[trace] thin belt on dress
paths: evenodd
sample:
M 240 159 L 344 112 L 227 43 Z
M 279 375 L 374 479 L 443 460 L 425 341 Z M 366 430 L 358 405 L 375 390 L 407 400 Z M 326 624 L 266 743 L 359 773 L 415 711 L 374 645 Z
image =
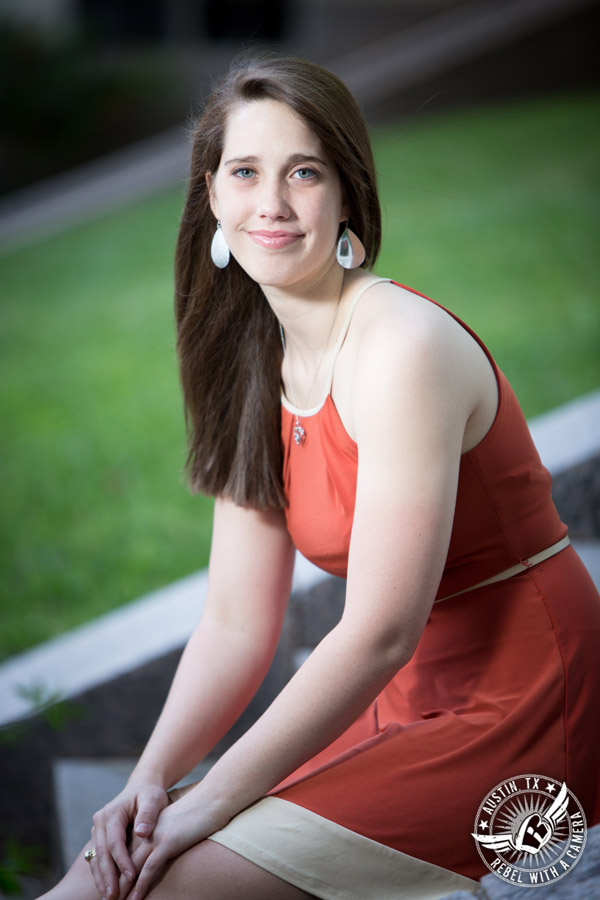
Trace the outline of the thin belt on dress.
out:
M 565 536 L 564 538 L 529 558 L 529 559 L 515 565 L 480 582 L 450 595 L 438 599 L 434 602 L 441 602 L 485 586 L 508 579 L 517 574 L 522 573 L 557 554 L 571 544 L 569 537 Z

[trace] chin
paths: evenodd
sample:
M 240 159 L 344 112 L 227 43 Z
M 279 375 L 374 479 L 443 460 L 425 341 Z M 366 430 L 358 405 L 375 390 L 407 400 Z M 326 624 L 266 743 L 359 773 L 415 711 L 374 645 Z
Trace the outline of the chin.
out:
M 300 288 L 318 282 L 331 267 L 337 265 L 335 257 L 324 259 L 320 257 L 316 259 L 305 256 L 302 260 L 283 257 L 278 259 L 274 258 L 265 260 L 242 258 L 238 260 L 250 278 L 262 286 L 283 289 L 287 287 L 291 289 Z
M 254 260 L 245 264 L 246 261 L 238 260 L 240 264 L 250 278 L 257 282 L 258 284 L 270 287 L 283 287 L 294 284 L 303 279 L 307 273 L 305 268 L 297 263 L 293 264 L 275 260 L 265 263 L 259 264 Z

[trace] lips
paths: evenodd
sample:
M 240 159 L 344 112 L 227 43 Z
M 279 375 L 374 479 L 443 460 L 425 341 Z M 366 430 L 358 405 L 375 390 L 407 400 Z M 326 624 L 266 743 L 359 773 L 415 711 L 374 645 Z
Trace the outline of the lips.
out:
M 263 247 L 270 249 L 281 249 L 291 245 L 301 238 L 302 234 L 283 231 L 248 231 L 249 236 L 254 242 Z

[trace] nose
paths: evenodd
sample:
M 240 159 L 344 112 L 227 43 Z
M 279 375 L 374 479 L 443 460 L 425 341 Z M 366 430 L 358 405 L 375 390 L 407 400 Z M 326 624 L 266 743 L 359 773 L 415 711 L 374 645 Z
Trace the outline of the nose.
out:
M 258 213 L 262 218 L 273 219 L 287 219 L 290 214 L 290 206 L 288 200 L 286 187 L 278 178 L 274 178 L 263 181 L 261 188 Z

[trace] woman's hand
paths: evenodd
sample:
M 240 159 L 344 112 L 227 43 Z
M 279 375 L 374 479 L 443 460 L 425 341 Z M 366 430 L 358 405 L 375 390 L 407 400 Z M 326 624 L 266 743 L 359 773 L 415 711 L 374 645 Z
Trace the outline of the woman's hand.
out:
M 210 811 L 194 791 L 190 791 L 162 811 L 150 837 L 141 837 L 138 833 L 132 836 L 129 846 L 129 852 L 134 868 L 139 873 L 134 888 L 124 875 L 120 879 L 120 896 L 122 900 L 133 890 L 132 900 L 143 900 L 150 889 L 160 877 L 167 862 L 181 854 L 227 824 L 228 818 Z
M 91 846 L 96 850 L 96 855 L 91 861 L 90 866 L 95 885 L 101 897 L 110 900 L 120 895 L 119 876 L 121 874 L 127 883 L 132 884 L 139 869 L 131 858 L 127 845 L 131 834 L 145 838 L 152 834 L 161 811 L 169 804 L 167 792 L 159 784 L 146 783 L 140 785 L 130 784 L 112 801 L 94 815 L 91 839 Z

